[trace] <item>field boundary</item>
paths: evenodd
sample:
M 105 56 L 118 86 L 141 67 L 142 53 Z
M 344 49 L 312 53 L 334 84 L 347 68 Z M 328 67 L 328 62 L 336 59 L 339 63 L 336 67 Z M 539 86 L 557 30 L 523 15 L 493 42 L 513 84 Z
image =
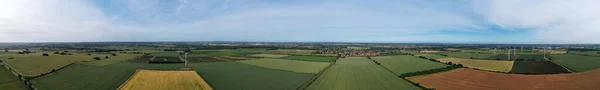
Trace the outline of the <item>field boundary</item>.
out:
M 335 65 L 335 64 L 339 58 L 338 58 L 332 62 L 326 67 L 324 68 L 316 74 L 314 75 L 313 76 L 311 79 L 296 89 L 299 90 L 304 90 L 310 86 L 315 81 L 327 70 L 334 65 Z
M 135 75 L 141 70 L 143 69 L 137 69 L 133 74 L 129 76 L 127 80 L 120 85 L 116 90 L 120 90 L 123 86 L 131 80 L 134 76 Z

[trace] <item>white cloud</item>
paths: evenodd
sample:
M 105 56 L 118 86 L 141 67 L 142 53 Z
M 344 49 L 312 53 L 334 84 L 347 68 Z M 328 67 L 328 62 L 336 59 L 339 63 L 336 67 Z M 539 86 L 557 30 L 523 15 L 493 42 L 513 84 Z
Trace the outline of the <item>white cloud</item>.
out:
M 600 38 L 600 16 L 600 6 L 597 5 L 600 1 L 594 0 L 494 0 L 496 1 L 486 2 L 490 6 L 478 7 L 479 8 L 487 8 L 485 14 L 490 22 L 502 25 L 508 28 L 530 28 L 534 29 L 538 38 L 557 43 L 600 43 L 600 40 L 596 40 L 596 38 Z

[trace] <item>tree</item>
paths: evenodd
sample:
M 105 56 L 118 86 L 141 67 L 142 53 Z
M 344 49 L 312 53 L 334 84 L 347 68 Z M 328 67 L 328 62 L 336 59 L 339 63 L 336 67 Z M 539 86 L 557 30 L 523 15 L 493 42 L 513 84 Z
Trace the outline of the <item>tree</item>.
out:
M 4 48 L 4 52 L 8 52 L 8 48 Z
M 112 56 L 117 56 L 117 54 L 113 53 Z
M 95 57 L 92 59 L 97 60 L 102 60 L 98 57 Z
M 105 59 L 108 59 L 110 57 L 106 56 L 105 55 Z
M 45 53 L 41 54 L 44 56 L 49 56 L 49 54 Z

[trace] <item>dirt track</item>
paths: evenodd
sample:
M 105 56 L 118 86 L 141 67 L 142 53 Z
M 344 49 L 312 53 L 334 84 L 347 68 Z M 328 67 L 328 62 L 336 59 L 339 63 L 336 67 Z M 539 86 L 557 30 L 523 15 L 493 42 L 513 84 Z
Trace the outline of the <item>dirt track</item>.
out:
M 600 69 L 587 72 L 572 74 L 565 74 L 543 75 L 530 75 L 508 74 L 488 72 L 462 68 L 454 70 L 430 75 L 411 77 L 407 78 L 411 81 L 418 83 L 423 86 L 430 88 L 434 88 L 438 90 L 517 90 L 515 89 L 524 90 L 592 90 L 600 88 Z

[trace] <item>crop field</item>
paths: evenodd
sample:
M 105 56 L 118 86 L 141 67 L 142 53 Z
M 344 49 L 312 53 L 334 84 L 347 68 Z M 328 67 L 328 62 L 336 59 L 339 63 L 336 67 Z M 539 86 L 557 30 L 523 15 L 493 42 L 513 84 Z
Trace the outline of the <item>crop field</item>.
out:
M 337 58 L 336 57 L 332 57 L 318 56 L 286 56 L 288 57 L 283 57 L 283 59 L 296 60 L 307 61 L 322 62 L 331 62 L 337 60 Z
M 131 61 L 134 62 L 141 62 L 146 63 L 151 59 L 155 57 L 156 56 L 141 56 L 136 58 L 135 58 Z
M 484 59 L 492 56 L 496 56 L 493 54 L 487 54 L 475 53 L 471 53 L 455 52 L 441 52 L 440 54 L 448 55 L 449 57 L 464 58 L 470 58 L 472 57 L 478 59 Z
M 321 62 L 316 62 L 302 61 L 292 60 L 278 59 L 274 59 L 267 58 L 263 59 L 247 60 L 241 61 L 237 61 L 239 62 L 247 64 L 252 65 L 273 69 L 284 70 L 288 71 L 304 73 L 308 73 L 315 74 L 322 70 L 322 69 L 326 67 L 331 63 Z
M 325 71 L 322 76 L 321 76 L 306 89 L 309 90 L 421 90 L 409 82 L 402 79 L 398 77 L 389 71 L 376 64 L 370 60 L 364 57 L 346 57 L 341 59 L 337 61 L 335 65 Z
M 233 52 L 234 51 L 236 50 L 195 50 L 188 54 L 188 57 L 206 57 L 223 56 L 237 56 L 239 55 Z
M 276 50 L 268 50 L 263 52 L 263 53 L 268 54 L 282 54 L 286 55 L 284 54 L 297 55 L 308 55 L 314 52 L 316 52 L 316 50 L 303 50 L 287 49 L 278 49 Z
M 273 58 L 280 58 L 285 57 L 290 55 L 284 55 L 270 54 L 256 54 L 254 55 L 249 55 L 252 56 L 258 57 Z
M 188 57 L 188 60 L 186 61 L 193 62 L 221 62 L 226 61 L 228 60 L 223 60 L 212 57 Z
M 90 65 L 101 66 L 113 64 L 128 61 L 126 60 L 131 60 L 136 57 L 141 55 L 138 54 L 119 54 L 116 56 L 110 56 L 110 54 L 108 59 L 99 60 L 95 60 L 91 62 L 82 62 L 82 63 Z M 148 60 L 147 58 L 146 60 Z
M 520 60 L 529 61 L 544 60 L 544 58 L 543 54 L 521 54 L 523 55 L 519 55 L 517 59 L 518 62 Z M 549 57 L 548 55 L 547 57 Z
M 237 55 L 245 56 L 254 54 L 258 54 L 261 52 L 256 52 L 241 50 L 232 50 L 232 54 L 233 53 Z
M 180 56 L 179 52 L 167 51 L 163 52 L 158 52 L 152 53 L 148 56 L 155 56 L 170 57 L 179 57 Z
M 513 68 L 514 61 L 506 61 L 488 60 L 480 60 L 470 59 L 456 58 L 448 57 L 450 58 L 445 58 L 437 59 L 438 61 L 443 62 L 450 62 L 454 63 L 461 64 L 466 67 L 479 69 L 484 70 L 492 71 L 507 72 L 511 71 Z
M 371 48 L 367 47 L 347 47 L 346 49 L 360 50 L 369 49 Z
M 94 58 L 92 57 L 103 57 L 107 55 L 96 54 L 92 55 L 77 54 L 69 55 L 58 55 L 52 54 L 49 56 L 35 55 L 31 55 L 27 57 L 21 57 L 9 60 L 4 60 L 4 63 L 8 65 L 14 69 L 15 71 L 21 75 L 26 76 L 38 76 L 42 74 L 42 73 L 46 73 L 50 72 L 54 69 L 57 69 L 65 66 L 72 63 L 82 61 L 90 62 L 96 61 L 92 59 Z M 109 60 L 117 60 L 117 62 L 121 61 L 122 60 L 128 60 L 125 58 L 128 58 L 132 56 L 124 55 L 119 55 L 117 56 L 108 56 L 112 58 Z M 110 64 L 113 62 L 106 61 L 109 62 L 104 64 Z
M 545 74 L 564 73 L 568 73 L 570 72 L 566 69 L 549 61 L 542 60 L 544 61 L 514 61 L 513 67 L 511 71 L 509 72 L 513 73 L 530 74 Z
M 433 59 L 446 58 L 446 56 L 442 56 L 434 54 L 418 54 L 414 56 L 421 56 L 431 59 Z
M 572 54 L 584 55 L 589 56 L 600 56 L 600 51 L 588 51 L 584 52 L 574 51 L 570 51 L 567 53 Z
M 483 59 L 492 60 L 508 60 L 508 54 L 499 54 L 485 58 Z M 512 58 L 509 60 L 514 60 L 518 57 L 516 56 L 512 55 L 514 56 L 509 57 Z
M 21 81 L 20 81 L 18 77 L 13 74 L 7 69 L 4 66 L 0 65 L 0 89 L 3 90 L 29 90 L 29 88 Z
M 568 54 L 563 54 L 565 55 L 552 55 L 552 61 L 556 63 L 564 66 L 577 72 L 583 72 L 592 70 L 600 68 L 600 57 L 585 56 Z
M 190 66 L 196 69 L 200 76 L 210 84 L 213 89 L 220 90 L 295 90 L 305 83 L 308 82 L 313 75 L 305 73 L 298 73 L 287 71 L 272 69 L 265 68 L 252 65 L 245 64 L 237 62 L 217 62 L 213 63 L 191 63 Z
M 156 57 L 152 60 L 149 62 L 158 62 L 173 63 L 181 63 L 185 62 L 178 57 L 170 57 L 158 56 Z
M 437 53 L 442 51 L 429 50 L 422 50 L 424 51 L 419 51 L 419 53 Z
M 381 63 L 381 67 L 382 66 L 389 70 L 393 72 L 394 74 L 399 75 L 407 73 L 421 71 L 433 69 L 443 68 L 449 66 L 444 64 L 435 62 L 428 60 L 406 55 L 402 55 L 398 56 L 385 56 L 371 57 L 371 59 Z
M 508 74 L 490 72 L 467 69 L 457 69 L 450 71 L 427 75 L 422 76 L 410 77 L 408 79 L 421 85 L 428 88 L 434 88 L 438 90 L 489 90 L 493 89 L 504 90 L 591 90 L 595 89 L 600 88 L 597 84 L 600 83 L 600 78 L 597 77 L 600 76 L 600 70 L 595 70 L 588 72 L 579 73 L 571 74 L 562 74 L 540 75 L 530 75 Z
M 137 63 L 126 62 L 122 63 L 118 63 L 109 65 L 101 66 L 96 66 L 81 64 L 75 64 L 65 68 L 59 71 L 40 77 L 31 80 L 31 82 L 37 89 L 44 90 L 87 90 L 94 89 L 107 90 L 111 89 L 112 90 L 116 89 L 123 83 L 138 69 L 178 69 L 184 66 L 175 64 L 153 64 Z
M 148 90 L 152 89 L 163 90 L 213 90 L 195 71 L 180 71 L 158 70 L 138 70 L 132 77 L 119 88 L 119 90 Z

